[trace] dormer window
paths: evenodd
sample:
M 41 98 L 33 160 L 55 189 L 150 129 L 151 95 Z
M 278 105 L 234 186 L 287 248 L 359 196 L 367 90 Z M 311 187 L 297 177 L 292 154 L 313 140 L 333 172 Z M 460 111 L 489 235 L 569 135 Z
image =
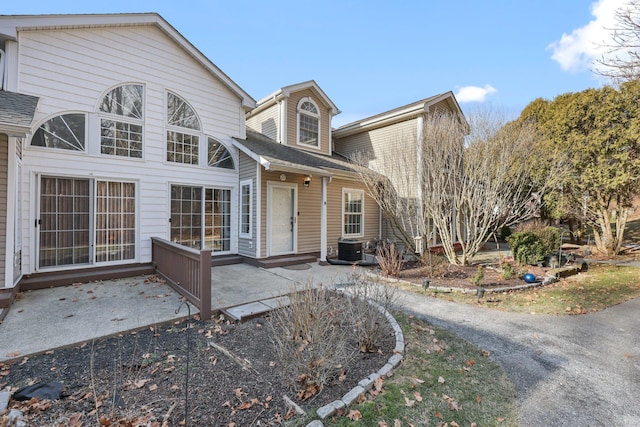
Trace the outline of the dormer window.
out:
M 303 99 L 299 102 L 297 111 L 298 123 L 298 136 L 297 140 L 298 144 L 301 144 L 315 147 L 319 147 L 319 140 L 320 136 L 319 129 L 319 121 L 320 117 L 319 110 L 316 105 L 309 97 Z

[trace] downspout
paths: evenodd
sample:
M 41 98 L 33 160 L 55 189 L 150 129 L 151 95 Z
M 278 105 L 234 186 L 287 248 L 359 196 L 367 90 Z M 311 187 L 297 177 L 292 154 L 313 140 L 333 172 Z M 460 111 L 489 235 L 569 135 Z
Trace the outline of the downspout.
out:
M 417 163 L 416 167 L 417 177 L 417 200 L 418 202 L 420 223 L 418 224 L 417 236 L 415 236 L 416 246 L 421 245 L 415 248 L 416 252 L 422 255 L 424 248 L 424 235 L 428 231 L 424 230 L 425 216 L 425 212 L 423 204 L 424 178 L 423 140 L 424 115 L 421 114 L 417 119 L 416 140 L 416 158 Z
M 320 262 L 326 262 L 327 258 L 327 194 L 328 194 L 327 187 L 331 180 L 331 177 L 323 176 L 321 179 L 321 235 Z

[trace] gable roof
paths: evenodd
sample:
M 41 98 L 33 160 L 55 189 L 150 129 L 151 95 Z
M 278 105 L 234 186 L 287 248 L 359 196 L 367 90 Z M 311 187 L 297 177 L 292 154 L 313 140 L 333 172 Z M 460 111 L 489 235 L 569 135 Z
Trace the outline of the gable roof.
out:
M 331 114 L 336 115 L 341 112 L 338 108 L 314 80 L 311 80 L 286 86 L 281 88 L 261 99 L 257 101 L 257 105 L 255 110 L 251 111 L 251 115 L 257 113 L 277 103 L 280 99 L 289 97 L 291 93 L 306 89 L 314 89 L 322 99 L 323 103 L 331 109 Z
M 0 90 L 0 132 L 9 134 L 11 136 L 25 137 L 31 131 L 31 126 L 39 99 L 38 97 L 13 92 L 9 92 Z
M 452 111 L 462 115 L 462 111 L 452 91 L 449 91 L 444 93 L 432 96 L 388 111 L 356 121 L 346 124 L 332 131 L 334 137 L 339 138 L 360 132 L 385 126 L 412 118 L 422 114 L 428 113 L 433 106 L 441 102 L 445 102 Z
M 256 104 L 255 100 L 220 69 L 162 17 L 156 13 L 124 13 L 122 14 L 62 14 L 40 15 L 0 15 L 0 39 L 6 39 L 17 40 L 18 32 L 22 30 L 34 30 L 76 28 L 96 28 L 134 26 L 156 26 L 205 68 L 209 72 L 220 81 L 237 96 L 241 99 L 241 105 L 246 111 L 254 108 Z
M 243 140 L 234 137 L 234 145 L 240 150 L 257 162 L 261 164 L 266 170 L 287 172 L 323 176 L 345 175 L 355 177 L 356 173 L 355 166 L 336 156 L 331 156 L 313 153 L 281 144 L 258 132 L 247 130 L 247 138 Z

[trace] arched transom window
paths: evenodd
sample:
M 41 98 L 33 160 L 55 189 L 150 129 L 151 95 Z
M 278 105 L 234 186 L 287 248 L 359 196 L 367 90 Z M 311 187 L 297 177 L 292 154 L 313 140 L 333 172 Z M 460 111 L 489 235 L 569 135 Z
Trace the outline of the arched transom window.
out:
M 317 147 L 319 147 L 319 137 L 320 139 L 319 124 L 320 116 L 319 111 L 315 103 L 308 97 L 303 99 L 299 102 L 297 111 L 298 121 L 298 144 L 302 144 Z
M 76 151 L 85 151 L 86 119 L 86 114 L 80 113 L 68 113 L 55 116 L 43 123 L 35 132 L 31 141 L 32 146 L 60 149 Z
M 234 169 L 234 162 L 232 157 L 230 153 L 226 147 L 221 143 L 212 138 L 208 137 L 208 166 L 221 168 L 228 169 Z

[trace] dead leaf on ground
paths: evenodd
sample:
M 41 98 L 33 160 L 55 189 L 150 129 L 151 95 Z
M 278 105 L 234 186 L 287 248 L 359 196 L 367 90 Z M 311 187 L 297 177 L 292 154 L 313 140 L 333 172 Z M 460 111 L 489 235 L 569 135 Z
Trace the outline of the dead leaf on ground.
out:
M 350 420 L 354 421 L 358 421 L 362 419 L 362 415 L 360 411 L 355 409 L 351 409 L 353 410 L 350 410 L 348 415 L 347 416 Z

